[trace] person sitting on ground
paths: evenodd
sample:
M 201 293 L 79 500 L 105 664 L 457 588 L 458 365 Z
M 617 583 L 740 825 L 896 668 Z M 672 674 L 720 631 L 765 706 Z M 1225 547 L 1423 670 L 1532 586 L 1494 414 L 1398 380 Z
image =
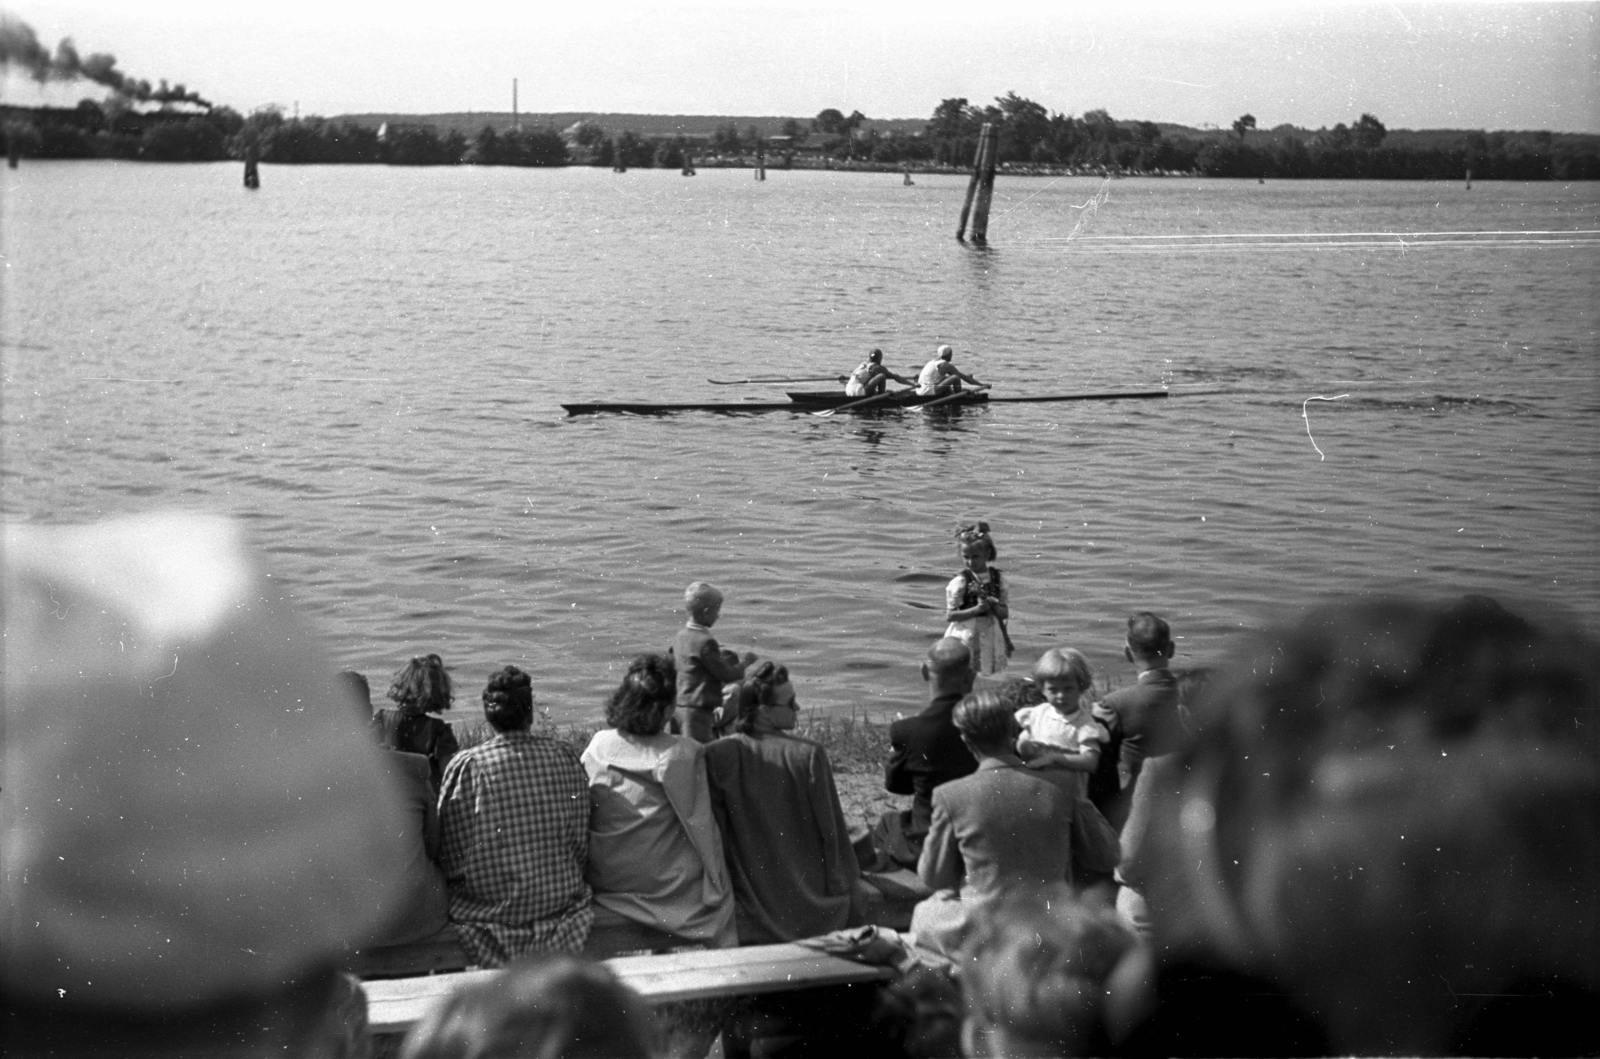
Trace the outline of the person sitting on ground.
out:
M 798 707 L 787 668 L 765 660 L 739 687 L 735 733 L 706 745 L 705 754 L 713 810 L 722 838 L 735 895 L 739 937 L 742 944 L 777 943 L 828 933 L 861 922 L 859 870 L 825 749 L 816 742 L 793 735 Z
M 648 653 L 635 658 L 606 708 L 607 729 L 597 732 L 582 755 L 592 799 L 588 876 L 595 893 L 596 923 L 617 935 L 631 931 L 645 948 L 697 945 L 728 948 L 737 944 L 734 903 L 722 842 L 712 811 L 703 748 L 696 740 L 665 733 L 674 708 L 675 671 L 671 657 Z
M 602 964 L 567 955 L 544 955 L 522 961 L 495 976 L 473 979 L 456 988 L 444 1001 L 432 1007 L 409 1031 L 400 1050 L 400 1059 L 648 1059 L 655 1054 L 656 1029 L 651 1011 L 642 998 Z
M 439 802 L 443 833 L 442 862 L 450 892 L 450 914 L 463 949 L 479 966 L 496 967 L 536 951 L 581 951 L 593 920 L 590 889 L 585 881 L 590 810 L 587 776 L 570 747 L 530 732 L 534 706 L 529 675 L 513 665 L 492 673 L 483 694 L 485 719 L 496 734 L 490 740 L 457 754 L 445 771 Z
M 740 658 L 738 664 L 730 665 L 710 629 L 718 621 L 724 595 L 715 587 L 703 581 L 695 581 L 685 589 L 685 606 L 689 620 L 678 633 L 671 651 L 676 672 L 676 705 L 683 710 L 687 735 L 703 744 L 712 739 L 713 714 L 723 704 L 723 684 L 741 679 L 747 667 L 756 660 L 755 653 L 748 652 Z
M 930 360 L 922 369 L 917 380 L 917 393 L 921 396 L 945 395 L 960 391 L 963 380 L 974 386 L 983 386 L 978 380 L 956 369 L 952 363 L 953 351 L 951 345 L 939 345 L 935 359 Z
M 91 526 L 9 525 L 0 544 L 5 773 L 0 795 L 0 1050 L 10 1059 L 37 1056 L 193 1057 L 352 1056 L 364 1041 L 364 997 L 337 964 L 372 941 L 393 916 L 404 887 L 393 867 L 405 857 L 405 823 L 378 750 L 352 719 L 349 694 L 322 644 L 231 520 L 190 513 L 151 513 Z
M 1167 621 L 1150 612 L 1141 610 L 1128 618 L 1124 655 L 1137 669 L 1137 684 L 1111 692 L 1094 708 L 1094 715 L 1105 727 L 1109 736 L 1097 766 L 1089 780 L 1089 796 L 1109 822 L 1121 832 L 1144 760 L 1177 750 L 1182 739 L 1178 679 L 1167 666 L 1175 647 Z
M 1267 1054 L 1592 1055 L 1600 1044 L 1593 1019 L 1600 1001 L 1600 800 L 1600 647 L 1565 617 L 1537 625 L 1480 596 L 1450 603 L 1376 600 L 1324 606 L 1232 654 L 1193 711 L 1197 729 L 1169 779 L 1152 785 L 1147 889 L 1158 961 L 1146 974 L 1117 972 L 1113 988 L 1114 1035 L 1139 1027 L 1121 1046 L 1127 1053 L 1173 1055 Z
M 952 723 L 978 765 L 974 774 L 947 782 L 932 791 L 933 817 L 917 867 L 920 880 L 935 893 L 914 907 L 911 925 L 917 947 L 954 959 L 969 935 L 974 909 L 1012 894 L 1063 885 L 1071 882 L 1070 847 L 1074 800 L 1065 788 L 1024 764 L 1014 750 L 1018 730 L 1014 714 L 995 691 L 985 690 L 965 696 L 952 714 Z
M 371 721 L 382 745 L 390 749 L 422 754 L 429 759 L 432 784 L 438 789 L 446 765 L 459 748 L 457 737 L 449 723 L 434 715 L 452 708 L 452 682 L 439 654 L 414 657 L 397 672 L 388 690 L 388 697 L 398 705 L 396 709 L 379 709 Z
M 978 766 L 950 719 L 955 706 L 972 688 L 974 680 L 970 652 L 964 642 L 947 636 L 933 644 L 921 669 L 923 679 L 929 683 L 929 704 L 921 713 L 892 722 L 889 729 L 890 756 L 885 767 L 885 787 L 889 793 L 914 796 L 910 810 L 888 812 L 876 826 L 872 844 L 890 860 L 902 866 L 915 867 L 932 818 L 932 791 L 942 783 L 971 774 Z
M 395 866 L 395 874 L 404 881 L 405 896 L 399 903 L 388 928 L 375 941 L 373 946 L 391 946 L 415 942 L 439 932 L 448 925 L 449 897 L 440 863 L 442 840 L 435 789 L 431 781 L 429 760 L 423 755 L 389 749 L 383 754 L 406 817 L 401 833 L 407 853 Z M 372 712 L 368 680 L 359 672 L 347 670 L 337 674 L 348 691 L 360 727 L 370 730 Z
M 980 916 L 971 940 L 963 951 L 961 982 L 966 1011 L 962 1027 L 963 1052 L 968 1056 L 1040 1057 L 1093 1056 L 1111 1054 L 1103 1020 L 1103 999 L 1108 978 L 1135 944 L 1134 937 L 1108 908 L 1078 903 L 1065 887 L 995 903 Z
M 883 393 L 891 379 L 907 386 L 916 386 L 916 381 L 896 374 L 882 365 L 882 350 L 874 348 L 870 353 L 868 359 L 858 366 L 848 378 L 845 389 L 845 395 L 851 397 L 868 397 Z
M 1100 757 L 1100 747 L 1107 739 L 1106 729 L 1083 703 L 1083 696 L 1092 689 L 1092 675 L 1085 657 L 1073 648 L 1047 650 L 1034 666 L 1034 680 L 1044 693 L 1044 703 L 1017 711 L 1016 718 L 1021 730 L 1016 743 L 1016 753 L 1033 769 L 1062 769 L 1072 772 L 1077 796 L 1086 795 L 1088 775 L 1094 771 Z

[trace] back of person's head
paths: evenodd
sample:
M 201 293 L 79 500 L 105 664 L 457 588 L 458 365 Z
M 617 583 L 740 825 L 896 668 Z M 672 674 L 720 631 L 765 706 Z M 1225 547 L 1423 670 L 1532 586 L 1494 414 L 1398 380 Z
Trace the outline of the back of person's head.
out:
M 873 363 L 880 363 L 883 356 L 881 349 L 873 348 L 869 354 L 869 360 Z
M 1106 979 L 1134 945 L 1134 937 L 1110 907 L 1076 902 L 1066 886 L 1035 894 L 1027 894 L 988 906 L 982 911 L 972 937 L 963 951 L 963 991 L 967 1013 L 963 1033 L 969 1054 L 996 1056 L 1084 1056 L 1108 1054 L 1103 1015 Z
M 723 593 L 712 584 L 702 581 L 694 581 L 686 588 L 684 593 L 685 607 L 691 614 L 697 614 L 709 609 L 720 609 L 724 599 Z
M 754 731 L 761 706 L 773 704 L 775 691 L 790 680 L 787 668 L 770 660 L 764 660 L 748 674 L 737 690 L 737 713 L 732 726 L 738 732 L 747 734 Z
M 971 650 L 965 642 L 953 637 L 943 637 L 935 642 L 929 649 L 926 667 L 928 676 L 938 686 L 960 686 L 963 682 L 969 687 L 973 677 Z
M 1033 677 L 1036 683 L 1072 681 L 1082 693 L 1089 690 L 1092 685 L 1092 672 L 1084 655 L 1073 648 L 1059 648 L 1045 651 L 1034 666 Z
M 991 754 L 1013 749 L 1019 730 L 1014 711 L 995 690 L 986 689 L 966 696 L 957 705 L 952 714 L 952 725 L 978 749 Z
M 947 971 L 918 965 L 903 976 L 884 986 L 877 999 L 869 1023 L 873 1055 L 886 1059 L 958 1059 L 961 1055 L 962 996 L 960 988 Z
M 634 658 L 618 687 L 612 694 L 606 709 L 606 723 L 619 731 L 639 735 L 655 735 L 665 729 L 676 704 L 676 673 L 673 660 L 669 655 L 647 653 Z
M 652 1015 L 642 999 L 601 964 L 566 955 L 549 954 L 512 965 L 499 974 L 464 984 L 414 1026 L 403 1043 L 400 1059 L 645 1059 L 652 1055 L 655 1033 Z
M 498 732 L 504 733 L 526 729 L 531 723 L 533 711 L 533 700 L 530 675 L 513 665 L 508 665 L 490 675 L 482 697 L 486 720 Z
M 451 680 L 439 655 L 414 656 L 398 670 L 388 690 L 388 697 L 398 704 L 401 710 L 410 713 L 438 713 L 451 708 L 452 696 Z
M 1560 1053 L 1574 1045 L 1559 1035 L 1578 997 L 1593 1010 L 1600 996 L 1600 713 L 1600 648 L 1563 621 L 1541 628 L 1478 596 L 1441 606 L 1389 600 L 1324 607 L 1224 663 L 1193 712 L 1196 729 L 1178 783 L 1159 786 L 1152 807 L 1147 893 L 1160 946 L 1275 982 L 1319 1020 L 1336 1052 Z
M 328 1003 L 337 1000 L 336 960 L 372 941 L 404 902 L 405 823 L 379 750 L 352 719 L 352 699 L 318 636 L 270 585 L 261 560 L 232 521 L 188 513 L 153 513 L 89 526 L 7 526 L 1 548 L 5 770 L 0 809 L 0 1046 L 5 1055 L 199 1056 L 312 1054 Z
M 1130 654 L 1150 660 L 1170 658 L 1174 649 L 1170 628 L 1167 622 L 1152 612 L 1142 611 L 1128 617 L 1126 641 Z

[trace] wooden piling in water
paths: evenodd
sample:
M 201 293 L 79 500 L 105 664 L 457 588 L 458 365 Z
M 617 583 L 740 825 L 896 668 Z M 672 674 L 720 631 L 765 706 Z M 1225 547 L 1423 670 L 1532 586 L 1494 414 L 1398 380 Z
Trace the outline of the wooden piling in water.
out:
M 613 167 L 612 170 L 615 173 L 626 173 L 626 167 L 623 155 L 621 138 L 619 137 L 612 140 Z
M 758 181 L 765 181 L 766 176 L 764 151 L 758 148 L 756 155 L 756 162 L 755 179 Z
M 958 224 L 957 241 L 964 241 L 967 225 L 981 177 L 983 160 L 987 143 L 992 133 L 992 124 L 984 123 L 981 128 L 975 155 L 972 174 Z
M 686 176 L 692 176 L 697 175 L 693 162 L 692 156 L 688 151 L 684 151 L 682 156 L 683 162 L 681 175 Z
M 259 149 L 253 141 L 246 145 L 245 151 L 243 184 L 246 189 L 258 189 L 260 185 L 259 170 Z
M 986 246 L 987 226 L 996 171 L 998 131 L 991 128 L 978 167 L 981 171 L 971 227 L 971 241 L 978 246 Z

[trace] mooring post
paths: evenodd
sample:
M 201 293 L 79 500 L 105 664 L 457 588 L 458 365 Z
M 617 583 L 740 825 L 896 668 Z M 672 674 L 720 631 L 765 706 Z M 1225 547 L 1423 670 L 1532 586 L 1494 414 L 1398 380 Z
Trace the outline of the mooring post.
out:
M 248 189 L 258 189 L 260 185 L 258 166 L 259 160 L 259 148 L 253 139 L 245 145 L 243 185 Z
M 991 128 L 981 162 L 981 172 L 971 229 L 971 239 L 975 246 L 986 246 L 987 226 L 996 170 L 998 132 Z
M 618 173 L 622 173 L 626 172 L 626 167 L 623 155 L 621 137 L 613 138 L 612 144 L 613 162 L 613 172 Z
M 696 173 L 693 162 L 692 156 L 688 151 L 684 151 L 682 156 L 683 162 L 681 175 L 686 176 L 694 176 Z
M 985 122 L 981 128 L 975 155 L 972 174 L 959 220 L 957 235 L 958 241 L 964 240 L 967 224 L 981 176 L 981 168 L 986 145 L 991 133 L 992 125 Z
M 762 181 L 766 180 L 764 149 L 758 145 L 756 155 L 756 167 L 755 180 Z

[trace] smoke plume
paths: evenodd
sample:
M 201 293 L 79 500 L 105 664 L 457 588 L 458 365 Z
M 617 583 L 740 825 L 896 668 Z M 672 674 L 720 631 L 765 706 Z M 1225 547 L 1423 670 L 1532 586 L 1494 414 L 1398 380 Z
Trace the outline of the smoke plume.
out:
M 130 101 L 160 103 L 185 103 L 211 109 L 213 105 L 196 93 L 189 92 L 183 84 L 171 86 L 163 78 L 154 88 L 149 81 L 129 77 L 117 69 L 115 56 L 95 52 L 83 58 L 70 38 L 61 39 L 53 54 L 40 43 L 34 30 L 23 21 L 0 11 L 0 67 L 18 66 L 38 82 L 86 80 L 105 86 Z

